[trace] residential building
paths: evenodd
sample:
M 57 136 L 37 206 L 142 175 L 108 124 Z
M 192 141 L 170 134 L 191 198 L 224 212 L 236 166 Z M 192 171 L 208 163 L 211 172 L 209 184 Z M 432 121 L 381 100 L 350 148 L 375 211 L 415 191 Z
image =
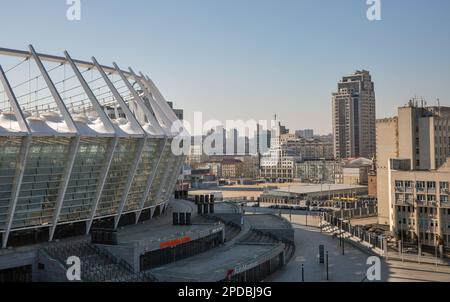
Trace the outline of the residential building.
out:
M 297 153 L 301 155 L 302 159 L 307 160 L 317 160 L 321 159 L 330 160 L 334 159 L 333 148 L 333 144 L 329 143 L 323 142 L 317 139 L 292 138 L 290 138 L 283 143 L 290 148 L 294 149 Z
M 312 129 L 305 129 L 303 130 L 299 130 L 295 131 L 295 133 L 296 137 L 301 138 L 309 139 L 313 139 L 314 137 L 314 130 Z
M 374 84 L 368 71 L 357 71 L 352 75 L 344 77 L 338 85 L 338 91 L 332 95 L 333 117 L 334 152 L 335 158 L 356 158 L 361 157 L 372 158 L 376 152 L 376 144 L 375 121 L 376 121 Z
M 233 179 L 243 177 L 243 162 L 239 160 L 235 159 L 225 159 L 221 162 L 222 170 L 222 178 Z
M 314 183 L 324 183 L 341 184 L 342 180 L 343 166 L 344 162 L 340 160 L 336 161 L 320 160 L 314 160 L 312 161 L 306 161 L 299 163 L 295 164 L 295 177 L 303 182 Z

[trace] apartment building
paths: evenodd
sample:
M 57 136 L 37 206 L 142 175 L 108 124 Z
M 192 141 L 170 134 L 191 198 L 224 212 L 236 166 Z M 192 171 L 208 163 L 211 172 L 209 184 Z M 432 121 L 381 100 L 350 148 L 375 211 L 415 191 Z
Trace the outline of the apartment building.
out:
M 377 191 L 379 206 L 379 223 L 389 225 L 391 230 L 400 240 L 432 246 L 441 245 L 450 246 L 450 211 L 449 194 L 450 172 L 450 107 L 429 107 L 419 106 L 417 101 L 411 101 L 408 105 L 398 109 L 398 117 L 386 119 L 377 121 Z
M 376 117 L 374 84 L 368 71 L 357 71 L 352 75 L 348 76 L 344 76 L 338 84 L 338 91 L 332 95 L 333 113 L 334 153 L 335 158 L 356 158 L 361 157 L 372 158 L 376 152 L 376 148 L 375 144 L 376 140 L 375 125 Z

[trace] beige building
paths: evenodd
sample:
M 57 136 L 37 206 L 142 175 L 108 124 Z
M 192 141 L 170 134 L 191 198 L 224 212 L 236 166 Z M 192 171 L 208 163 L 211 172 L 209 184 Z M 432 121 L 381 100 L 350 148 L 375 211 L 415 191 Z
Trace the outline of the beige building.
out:
M 352 75 L 343 77 L 338 84 L 338 91 L 332 95 L 332 99 L 334 147 L 334 152 L 335 158 L 355 158 L 362 157 L 371 158 L 375 155 L 376 149 L 375 140 L 376 142 L 375 123 L 376 119 L 375 104 L 375 97 L 374 84 L 368 71 L 357 71 Z
M 334 159 L 333 144 L 334 143 L 321 141 L 318 139 L 291 138 L 283 143 L 285 146 L 294 150 L 299 154 L 300 154 L 303 160 L 322 160 L 320 159 L 330 160 Z
M 224 159 L 221 163 L 221 174 L 222 178 L 226 178 L 231 179 L 239 178 L 243 176 L 243 166 L 244 166 L 242 161 L 234 159 Z
M 343 170 L 343 184 L 352 185 L 368 185 L 368 175 L 373 165 L 373 161 L 365 158 L 359 158 L 349 162 L 344 165 Z
M 379 206 L 379 223 L 389 225 L 391 230 L 399 239 L 431 246 L 438 244 L 450 245 L 450 208 L 449 197 L 450 167 L 450 107 L 419 107 L 416 102 L 411 101 L 409 105 L 398 109 L 398 118 L 385 119 L 377 121 L 377 191 Z

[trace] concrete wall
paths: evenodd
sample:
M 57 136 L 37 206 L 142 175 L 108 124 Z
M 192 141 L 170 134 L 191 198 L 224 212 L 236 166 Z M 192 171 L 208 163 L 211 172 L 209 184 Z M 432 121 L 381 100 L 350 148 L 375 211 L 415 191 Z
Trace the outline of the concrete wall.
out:
M 67 270 L 60 262 L 49 257 L 46 252 L 41 251 L 37 251 L 37 259 L 38 263 L 42 265 L 44 269 L 37 269 L 37 277 L 35 281 L 40 282 L 69 282 L 66 276 Z
M 115 257 L 116 259 L 125 261 L 126 262 L 131 266 L 133 267 L 134 272 L 137 272 L 136 273 L 140 271 L 140 259 L 139 250 L 136 248 L 132 246 L 117 246 L 101 245 L 97 245 L 98 247 L 107 251 Z
M 399 157 L 398 123 L 398 119 L 396 118 L 377 120 L 377 188 L 378 208 L 379 214 L 378 223 L 388 225 L 389 223 L 389 192 L 388 175 L 389 159 Z
M 223 220 L 228 222 L 229 221 L 241 226 L 242 214 L 236 213 L 220 213 L 218 214 L 214 214 L 214 216 L 219 218 Z
M 12 269 L 14 268 L 31 265 L 32 267 L 32 277 L 33 281 L 38 280 L 37 269 L 37 250 L 33 250 L 23 251 L 24 252 L 18 251 L 7 251 L 0 255 L 0 270 Z
M 6 253 L 0 255 L 0 270 L 10 269 L 30 265 L 32 266 L 32 282 L 67 282 L 66 273 L 66 268 L 59 262 L 50 258 L 45 252 L 31 247 L 28 251 L 9 251 Z M 39 269 L 39 264 L 41 264 L 41 269 Z
M 270 233 L 280 238 L 290 241 L 294 241 L 294 235 L 295 233 L 294 229 L 286 229 L 284 228 L 280 229 L 262 228 L 258 228 L 257 230 L 268 233 Z

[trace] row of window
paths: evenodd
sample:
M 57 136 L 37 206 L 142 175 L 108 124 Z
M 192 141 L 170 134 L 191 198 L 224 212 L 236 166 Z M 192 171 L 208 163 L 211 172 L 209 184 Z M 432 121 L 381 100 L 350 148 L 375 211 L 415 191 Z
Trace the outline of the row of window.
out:
M 436 186 L 437 182 L 433 181 L 416 181 L 416 189 L 436 189 Z M 414 183 L 413 181 L 405 180 L 407 181 L 400 180 L 396 180 L 395 183 L 395 187 L 400 189 L 403 188 L 412 188 L 414 187 Z M 442 190 L 448 190 L 449 188 L 449 182 L 448 182 L 442 181 L 444 182 L 439 182 L 439 188 Z

